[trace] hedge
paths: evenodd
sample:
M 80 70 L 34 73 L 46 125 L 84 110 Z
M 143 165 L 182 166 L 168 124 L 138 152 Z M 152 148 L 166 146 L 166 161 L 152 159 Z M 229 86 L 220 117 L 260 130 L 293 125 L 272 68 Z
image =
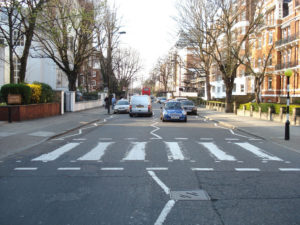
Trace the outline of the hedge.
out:
M 1 90 L 1 94 L 5 102 L 7 103 L 7 98 L 8 94 L 20 94 L 22 99 L 22 104 L 30 104 L 31 94 L 31 88 L 25 84 L 19 83 L 21 84 L 6 84 L 2 86 Z
M 43 83 L 39 82 L 35 82 L 33 83 L 41 86 L 41 90 L 40 101 L 38 102 L 42 103 L 46 103 L 53 102 L 54 98 L 54 94 L 52 89 L 50 85 Z
M 261 111 L 264 112 L 268 112 L 268 108 L 271 107 L 273 113 L 278 114 L 280 113 L 280 108 L 282 107 L 286 108 L 287 106 L 285 104 L 267 103 L 259 103 L 261 104 L 253 103 L 248 103 L 244 104 L 241 104 L 239 107 L 239 109 L 243 109 L 243 106 L 246 106 L 246 110 L 250 110 L 250 108 L 251 104 L 254 108 L 254 111 L 258 112 L 259 110 L 259 106 L 261 107 Z M 292 114 L 293 108 L 300 108 L 300 105 L 291 105 L 289 106 L 290 110 L 290 114 Z

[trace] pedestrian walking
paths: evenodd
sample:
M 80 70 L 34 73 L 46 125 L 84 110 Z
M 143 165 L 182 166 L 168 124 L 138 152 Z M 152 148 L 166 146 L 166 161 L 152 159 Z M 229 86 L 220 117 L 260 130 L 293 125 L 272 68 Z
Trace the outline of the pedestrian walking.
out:
M 112 108 L 114 111 L 114 107 L 116 103 L 116 98 L 114 97 L 112 97 Z
M 105 102 L 105 109 L 107 109 L 107 113 L 110 114 L 110 101 L 108 96 L 106 96 L 104 100 Z

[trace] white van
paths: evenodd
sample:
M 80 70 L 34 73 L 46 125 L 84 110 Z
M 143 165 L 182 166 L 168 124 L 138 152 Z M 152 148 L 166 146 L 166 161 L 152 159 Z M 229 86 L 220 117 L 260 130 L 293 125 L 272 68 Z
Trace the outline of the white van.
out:
M 132 96 L 130 101 L 129 110 L 129 116 L 131 117 L 139 115 L 146 115 L 151 116 L 153 115 L 152 108 L 152 104 L 150 96 L 146 95 L 141 95 L 137 96 Z

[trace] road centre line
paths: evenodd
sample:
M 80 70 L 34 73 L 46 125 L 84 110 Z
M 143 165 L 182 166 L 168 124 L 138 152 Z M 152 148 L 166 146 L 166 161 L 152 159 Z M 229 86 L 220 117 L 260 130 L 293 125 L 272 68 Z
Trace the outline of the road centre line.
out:
M 188 138 L 173 138 L 176 140 L 188 140 Z
M 191 168 L 192 171 L 214 171 L 214 169 L 212 168 Z
M 279 168 L 280 171 L 300 171 L 300 168 Z
M 235 168 L 236 171 L 260 171 L 260 169 L 256 168 Z
M 162 225 L 164 222 L 167 216 L 170 212 L 172 208 L 173 208 L 175 204 L 175 200 L 169 200 L 166 204 L 156 221 L 154 225 Z
M 116 168 L 109 167 L 111 168 L 107 167 L 103 167 L 102 169 L 101 167 L 101 171 L 122 171 L 125 169 L 121 167 L 114 167 Z
M 165 167 L 149 167 L 151 168 L 146 168 L 147 171 L 164 171 L 169 169 Z
M 33 171 L 39 169 L 36 167 L 16 167 L 18 168 L 14 168 L 14 170 L 23 171 Z
M 150 126 L 156 129 L 154 129 L 154 130 L 149 133 L 156 137 L 157 138 L 151 138 L 154 139 L 161 139 L 163 138 L 158 135 L 153 133 L 159 130 L 160 128 L 156 126 L 154 126 L 160 122 L 156 122 L 151 125 Z
M 57 170 L 62 171 L 78 171 L 82 169 L 79 167 L 59 167 L 61 168 L 57 168 Z
M 154 180 L 154 182 L 155 180 L 157 184 L 162 188 L 164 192 L 168 195 L 170 194 L 170 189 L 156 176 L 155 172 L 151 171 L 148 171 L 148 173 Z

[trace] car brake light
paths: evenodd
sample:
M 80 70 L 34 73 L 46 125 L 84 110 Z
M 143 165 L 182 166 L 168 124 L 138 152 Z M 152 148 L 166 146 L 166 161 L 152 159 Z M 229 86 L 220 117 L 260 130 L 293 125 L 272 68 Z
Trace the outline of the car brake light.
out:
M 152 110 L 151 109 L 151 105 L 148 105 L 148 111 Z
M 131 106 L 130 104 L 129 109 L 132 110 L 132 105 Z

